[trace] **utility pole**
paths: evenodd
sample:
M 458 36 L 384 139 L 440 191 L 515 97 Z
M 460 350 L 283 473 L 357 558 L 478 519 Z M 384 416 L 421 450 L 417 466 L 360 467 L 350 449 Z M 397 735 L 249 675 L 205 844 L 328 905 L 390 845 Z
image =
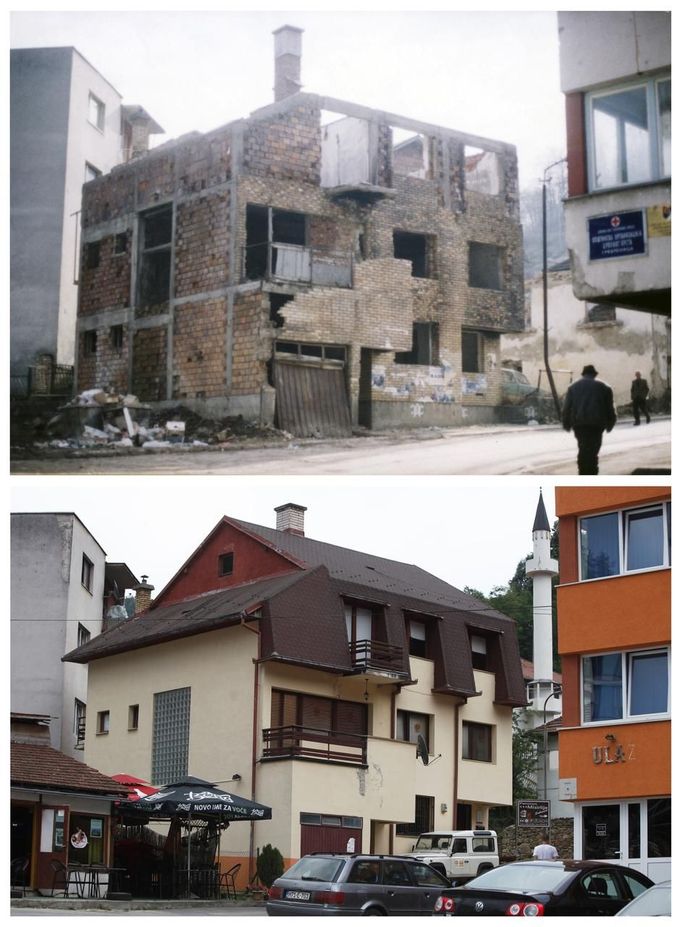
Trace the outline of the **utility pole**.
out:
M 544 170 L 542 184 L 542 229 L 543 251 L 543 340 L 545 369 L 552 394 L 558 418 L 561 422 L 561 406 L 551 370 L 549 359 L 548 324 L 548 293 L 547 270 L 547 196 L 548 172 L 555 166 L 564 162 L 567 158 L 562 158 L 547 166 Z

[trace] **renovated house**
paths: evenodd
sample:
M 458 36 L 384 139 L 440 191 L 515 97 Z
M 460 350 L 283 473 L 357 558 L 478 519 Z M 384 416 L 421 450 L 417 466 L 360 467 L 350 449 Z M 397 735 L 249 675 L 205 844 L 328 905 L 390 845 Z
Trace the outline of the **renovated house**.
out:
M 289 503 L 278 508 L 276 530 L 225 516 L 144 612 L 65 655 L 65 662 L 89 665 L 85 756 L 89 762 L 113 773 L 121 767 L 159 786 L 189 774 L 219 784 L 272 807 L 272 820 L 231 826 L 222 839 L 222 863 L 250 860 L 241 875 L 253 872 L 255 851 L 266 842 L 278 847 L 287 862 L 317 849 L 398 852 L 410 849 L 416 835 L 428 829 L 486 827 L 491 806 L 511 804 L 512 709 L 526 703 L 514 622 L 419 567 L 305 538 L 304 507 Z
M 271 423 L 298 435 L 345 435 L 355 425 L 373 428 L 494 422 L 501 397 L 500 334 L 523 328 L 523 278 L 516 153 L 514 146 L 329 97 L 301 92 L 301 30 L 286 25 L 275 32 L 275 102 L 207 134 L 189 133 L 87 183 L 83 190 L 81 266 L 77 334 L 77 388 L 100 387 L 136 395 L 145 402 L 182 404 L 205 413 L 236 415 Z
M 576 858 L 615 860 L 638 869 L 656 881 L 669 879 L 671 870 L 671 495 L 669 487 L 587 487 L 557 487 L 556 502 L 560 536 L 560 584 L 558 588 L 558 628 L 563 680 L 563 712 L 559 735 L 559 798 L 574 802 L 574 841 Z

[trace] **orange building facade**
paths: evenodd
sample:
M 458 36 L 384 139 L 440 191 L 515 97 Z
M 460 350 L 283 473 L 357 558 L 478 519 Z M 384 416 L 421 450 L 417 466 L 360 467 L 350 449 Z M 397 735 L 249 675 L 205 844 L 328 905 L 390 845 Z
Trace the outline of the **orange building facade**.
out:
M 556 512 L 559 522 L 558 646 L 562 661 L 563 689 L 563 717 L 559 740 L 560 797 L 574 804 L 575 858 L 619 860 L 659 882 L 671 876 L 671 544 L 671 494 L 670 487 L 557 487 Z

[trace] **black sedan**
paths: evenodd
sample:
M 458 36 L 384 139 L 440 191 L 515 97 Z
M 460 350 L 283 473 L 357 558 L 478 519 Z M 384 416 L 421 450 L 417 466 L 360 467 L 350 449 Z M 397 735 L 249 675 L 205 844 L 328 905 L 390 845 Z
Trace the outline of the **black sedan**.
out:
M 447 916 L 492 916 L 501 915 L 524 916 L 571 915 L 577 916 L 612 915 L 653 884 L 652 880 L 634 869 L 602 862 L 590 861 L 529 861 L 508 864 L 494 869 L 475 878 L 462 887 L 443 890 L 436 902 L 434 915 Z

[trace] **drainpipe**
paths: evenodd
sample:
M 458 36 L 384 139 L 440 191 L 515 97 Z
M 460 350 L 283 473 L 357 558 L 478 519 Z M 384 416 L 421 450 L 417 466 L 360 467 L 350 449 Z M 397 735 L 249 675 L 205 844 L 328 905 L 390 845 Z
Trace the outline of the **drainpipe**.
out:
M 458 701 L 455 705 L 454 720 L 454 764 L 453 787 L 454 791 L 453 796 L 452 830 L 457 830 L 458 801 L 458 783 L 459 761 L 459 731 L 460 709 L 462 703 Z
M 242 627 L 258 636 L 258 654 L 254 662 L 254 686 L 253 709 L 252 741 L 251 776 L 251 799 L 256 801 L 257 740 L 258 726 L 260 692 L 260 666 L 262 657 L 261 648 L 261 633 L 259 629 L 247 624 L 243 616 L 240 623 Z M 249 850 L 249 870 L 248 877 L 250 881 L 254 858 L 255 834 L 255 821 L 250 821 Z

